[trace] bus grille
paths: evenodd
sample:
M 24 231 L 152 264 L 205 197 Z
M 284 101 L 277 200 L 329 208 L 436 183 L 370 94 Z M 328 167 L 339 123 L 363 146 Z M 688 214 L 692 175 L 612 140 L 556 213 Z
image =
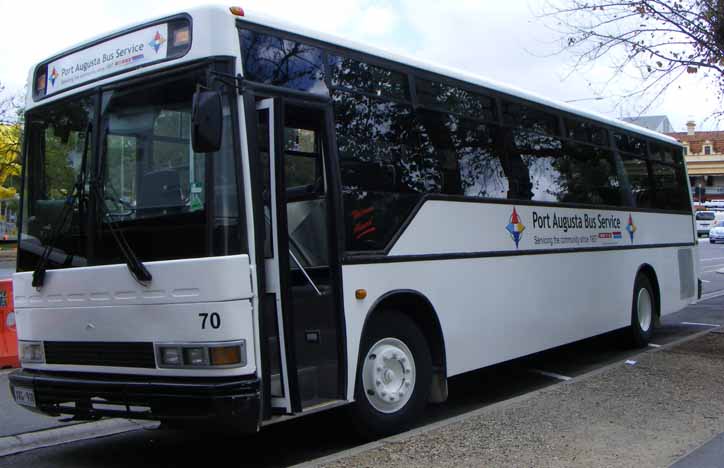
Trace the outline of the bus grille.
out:
M 124 343 L 119 342 L 44 342 L 46 363 L 51 364 L 99 366 L 142 368 L 156 368 L 153 343 L 131 342 Z

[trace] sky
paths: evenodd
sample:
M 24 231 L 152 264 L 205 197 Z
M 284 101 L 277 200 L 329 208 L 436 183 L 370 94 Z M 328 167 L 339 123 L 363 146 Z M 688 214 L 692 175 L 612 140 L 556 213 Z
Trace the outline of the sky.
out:
M 561 37 L 538 17 L 542 0 L 508 0 L 501 2 L 489 0 L 331 0 L 244 0 L 235 4 L 246 9 L 248 15 L 261 11 L 303 26 L 491 79 L 561 101 L 575 101 L 576 106 L 612 117 L 638 115 L 649 101 L 645 99 L 620 99 L 622 95 L 637 85 L 634 77 L 624 77 L 609 85 L 610 67 L 604 62 L 572 72 L 572 56 L 559 52 Z M 205 3 L 192 0 L 101 0 L 87 1 L 65 0 L 61 2 L 0 0 L 0 11 L 4 20 L 0 29 L 0 80 L 10 92 L 20 92 L 27 80 L 29 69 L 36 63 L 66 48 L 113 29 Z M 696 120 L 699 129 L 717 129 L 717 122 L 709 117 L 718 106 L 713 93 L 697 76 L 688 76 L 646 110 L 645 115 L 668 115 L 676 131 L 684 131 L 687 119 Z

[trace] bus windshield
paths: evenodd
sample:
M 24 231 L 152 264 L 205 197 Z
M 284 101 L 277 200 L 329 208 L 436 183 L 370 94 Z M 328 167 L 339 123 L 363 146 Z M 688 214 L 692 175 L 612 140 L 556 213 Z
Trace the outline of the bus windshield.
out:
M 141 261 L 166 260 L 241 253 L 238 192 L 233 146 L 230 107 L 225 105 L 224 137 L 221 150 L 214 154 L 198 154 L 191 149 L 190 130 L 192 98 L 199 76 L 191 75 L 145 86 L 136 86 L 73 99 L 41 108 L 28 115 L 28 136 L 25 187 L 26 202 L 24 208 L 19 256 L 19 271 L 35 269 L 40 255 L 49 242 L 53 247 L 47 268 L 55 268 L 117 263 L 123 263 L 123 258 L 108 225 L 112 221 L 118 226 Z M 63 205 L 69 202 L 73 204 L 72 214 L 61 220 Z M 89 154 L 84 163 L 85 138 L 92 136 Z M 77 197 L 69 197 L 80 180 L 84 182 Z

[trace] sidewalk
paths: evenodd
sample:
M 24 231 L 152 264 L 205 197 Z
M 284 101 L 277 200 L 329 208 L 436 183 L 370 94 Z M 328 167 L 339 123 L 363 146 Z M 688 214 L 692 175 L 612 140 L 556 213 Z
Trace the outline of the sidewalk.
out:
M 681 466 L 724 466 L 724 460 L 718 458 L 724 438 L 716 436 L 724 432 L 724 334 L 713 332 L 669 349 L 663 348 L 640 355 L 636 364 L 619 363 L 583 377 L 501 403 L 427 431 L 422 429 L 371 444 L 345 458 L 330 458 L 321 466 L 340 467 L 476 466 L 565 467 L 664 467 L 681 460 Z M 686 464 L 686 460 L 696 461 L 695 465 Z M 710 440 L 710 444 L 696 451 Z M 715 464 L 706 465 L 706 459 Z

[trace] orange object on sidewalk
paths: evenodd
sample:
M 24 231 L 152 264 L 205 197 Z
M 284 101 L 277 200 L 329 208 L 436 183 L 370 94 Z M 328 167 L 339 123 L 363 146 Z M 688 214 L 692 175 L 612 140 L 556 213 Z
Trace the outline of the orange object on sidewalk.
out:
M 20 367 L 18 356 L 17 336 L 16 332 L 11 279 L 0 280 L 0 368 L 13 367 Z

